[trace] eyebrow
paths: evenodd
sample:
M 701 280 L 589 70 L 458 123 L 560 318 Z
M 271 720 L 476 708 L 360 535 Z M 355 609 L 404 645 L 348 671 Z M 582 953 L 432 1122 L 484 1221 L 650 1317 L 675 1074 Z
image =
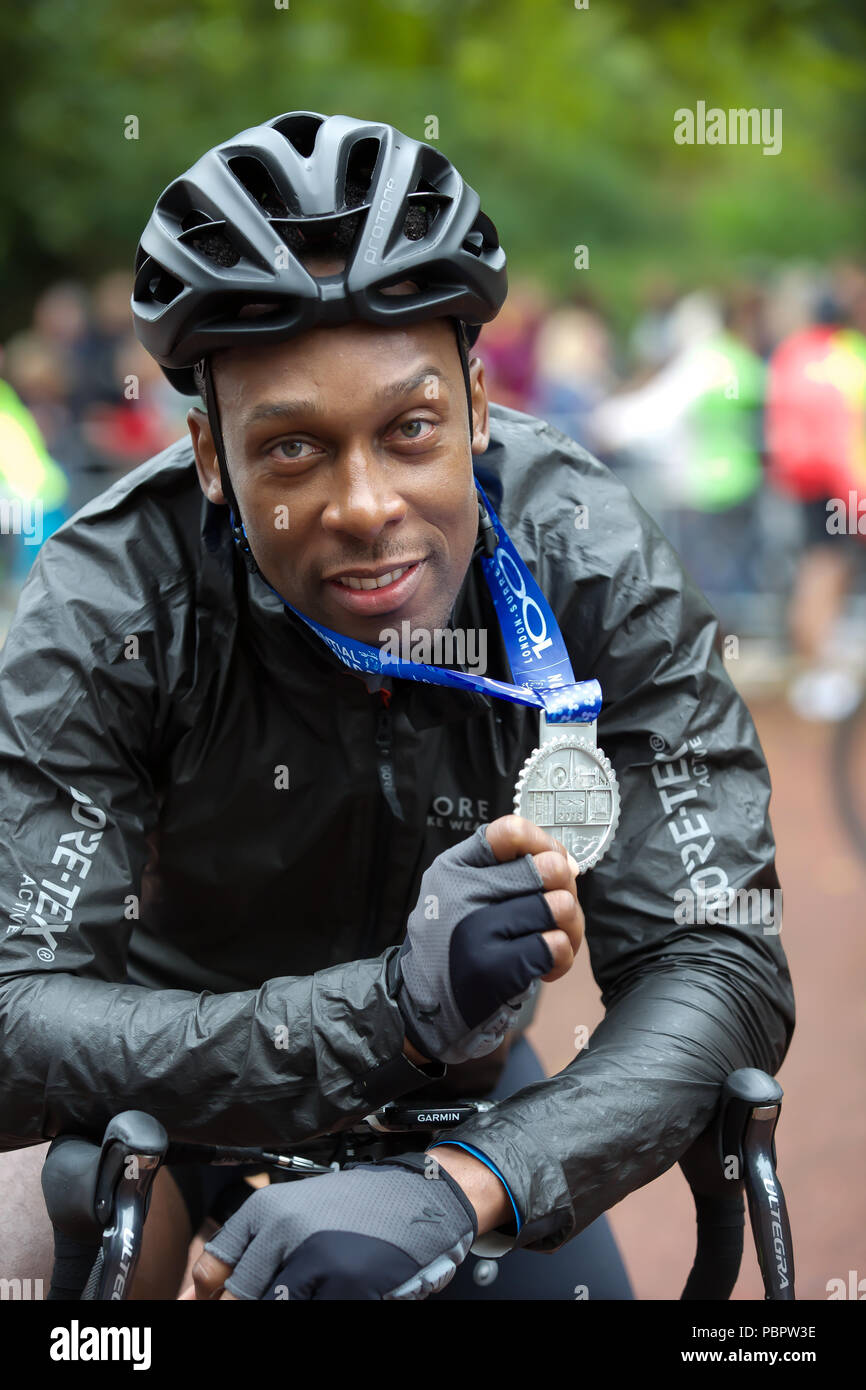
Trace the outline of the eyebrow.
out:
M 267 420 L 290 418 L 300 414 L 323 415 L 324 411 L 316 401 L 308 398 L 297 398 L 262 404 L 253 408 L 243 421 L 243 429 Z M 377 403 L 386 404 L 407 396 L 432 379 L 445 385 L 446 379 L 439 369 L 429 364 L 410 377 L 389 384 L 376 391 L 374 398 Z

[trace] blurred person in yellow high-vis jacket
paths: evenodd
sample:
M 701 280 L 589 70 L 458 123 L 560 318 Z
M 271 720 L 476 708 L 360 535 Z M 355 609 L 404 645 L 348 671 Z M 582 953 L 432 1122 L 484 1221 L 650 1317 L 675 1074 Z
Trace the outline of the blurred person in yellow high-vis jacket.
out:
M 9 562 L 9 579 L 16 584 L 23 580 L 41 544 L 66 518 L 65 504 L 69 493 L 68 481 L 62 469 L 49 454 L 34 418 L 8 383 L 0 379 L 0 534 L 16 538 Z

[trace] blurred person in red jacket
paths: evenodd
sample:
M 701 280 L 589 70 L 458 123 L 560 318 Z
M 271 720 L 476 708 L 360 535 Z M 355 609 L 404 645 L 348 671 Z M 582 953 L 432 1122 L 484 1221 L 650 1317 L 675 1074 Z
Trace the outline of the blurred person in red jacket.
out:
M 844 718 L 856 704 L 863 684 L 858 653 L 839 640 L 839 625 L 854 578 L 866 559 L 863 543 L 866 528 L 866 271 L 853 265 L 836 267 L 832 294 L 818 307 L 814 322 L 784 338 L 772 356 L 769 367 L 766 421 L 769 482 L 782 493 L 795 497 L 801 504 L 803 548 L 789 610 L 789 629 L 800 669 L 789 690 L 792 705 L 803 718 L 834 720 Z
M 535 383 L 536 361 L 536 339 L 546 311 L 546 293 L 535 283 L 528 280 L 519 280 L 510 286 L 508 297 L 497 318 L 485 328 L 485 342 L 479 347 L 491 393 L 496 400 L 510 408 L 526 412 L 532 407 Z

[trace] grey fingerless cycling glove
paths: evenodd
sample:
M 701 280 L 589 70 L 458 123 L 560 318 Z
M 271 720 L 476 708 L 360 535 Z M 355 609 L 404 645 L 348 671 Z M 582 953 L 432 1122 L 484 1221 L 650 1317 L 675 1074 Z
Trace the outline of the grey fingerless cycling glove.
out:
M 380 1164 L 366 1164 L 328 1176 L 263 1188 L 253 1194 L 204 1249 L 235 1267 L 224 1286 L 239 1299 L 363 1299 L 418 1300 L 438 1291 L 450 1281 L 477 1236 L 477 1220 L 468 1198 L 443 1167 L 419 1154 Z
M 553 969 L 553 957 L 541 934 L 555 927 L 540 875 L 530 854 L 501 864 L 497 859 L 481 827 L 471 837 L 439 855 L 422 877 L 419 901 L 408 920 L 406 939 L 398 960 L 402 983 L 396 995 L 409 1041 L 423 1056 L 449 1064 L 483 1056 L 495 1049 L 518 1017 L 519 1006 L 538 985 L 539 978 Z

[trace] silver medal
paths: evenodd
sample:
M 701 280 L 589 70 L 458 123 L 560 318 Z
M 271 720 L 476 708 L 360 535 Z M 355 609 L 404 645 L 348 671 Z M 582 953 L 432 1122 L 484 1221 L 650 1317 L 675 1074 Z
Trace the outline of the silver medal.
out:
M 529 819 L 563 843 L 576 861 L 581 872 L 594 867 L 611 846 L 619 820 L 620 800 L 618 784 L 612 765 L 596 744 L 596 724 L 549 723 L 542 711 L 540 745 L 525 761 L 516 785 L 514 802 L 515 813 Z

